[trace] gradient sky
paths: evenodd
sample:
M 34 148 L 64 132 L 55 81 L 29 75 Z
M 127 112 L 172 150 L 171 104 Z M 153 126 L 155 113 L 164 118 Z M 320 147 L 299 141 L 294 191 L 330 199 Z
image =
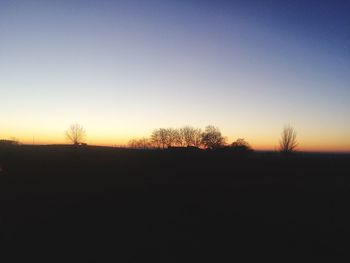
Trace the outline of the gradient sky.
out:
M 65 143 L 64 131 L 73 123 L 78 122 L 87 129 L 87 143 L 109 145 L 126 143 L 130 138 L 148 136 L 154 128 L 190 125 L 203 128 L 209 124 L 217 125 L 230 141 L 243 137 L 257 149 L 275 149 L 283 126 L 288 123 L 296 128 L 301 150 L 350 151 L 350 1 L 193 1 L 189 0 L 163 1 L 87 1 L 71 0 L 67 1 L 29 0 L 18 1 L 0 0 L 0 138 L 17 137 L 21 142 L 31 143 L 34 135 L 35 143 Z

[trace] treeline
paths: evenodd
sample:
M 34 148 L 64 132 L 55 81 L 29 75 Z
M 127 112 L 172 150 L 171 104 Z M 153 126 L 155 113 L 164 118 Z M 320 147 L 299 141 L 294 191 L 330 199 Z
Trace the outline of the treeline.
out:
M 0 146 L 12 146 L 19 145 L 19 141 L 17 139 L 13 138 L 9 140 L 4 139 L 0 139 Z
M 163 149 L 175 147 L 193 147 L 207 149 L 217 149 L 225 147 L 232 147 L 237 149 L 248 150 L 252 150 L 249 144 L 243 139 L 239 139 L 232 143 L 228 145 L 226 137 L 223 136 L 219 128 L 211 125 L 208 125 L 203 131 L 202 129 L 189 126 L 186 126 L 178 129 L 170 128 L 160 128 L 154 130 L 149 138 L 133 139 L 128 144 L 130 148 L 144 149 L 157 148 Z
M 238 139 L 230 144 L 227 143 L 227 139 L 222 134 L 219 128 L 211 125 L 207 125 L 204 130 L 190 126 L 186 126 L 178 129 L 170 128 L 163 128 L 155 129 L 149 138 L 144 137 L 140 139 L 133 139 L 128 142 L 128 147 L 138 149 L 150 149 L 154 148 L 163 149 L 175 147 L 189 147 L 205 149 L 214 149 L 227 148 L 247 151 L 247 150 L 251 151 L 252 149 L 248 142 L 243 139 Z M 279 151 L 282 153 L 288 154 L 296 151 L 298 145 L 297 138 L 297 134 L 295 130 L 292 126 L 288 125 L 283 129 L 279 143 Z M 75 146 L 86 146 L 85 140 L 86 136 L 85 128 L 77 123 L 72 125 L 66 130 L 65 135 L 66 139 Z M 18 145 L 19 143 L 17 139 L 7 140 L 0 140 L 0 147 Z

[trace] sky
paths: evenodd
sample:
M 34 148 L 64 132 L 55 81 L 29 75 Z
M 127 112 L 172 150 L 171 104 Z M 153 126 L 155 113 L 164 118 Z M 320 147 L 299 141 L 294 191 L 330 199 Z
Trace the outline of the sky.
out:
M 131 139 L 150 135 L 153 129 L 163 127 L 180 127 L 186 125 L 203 128 L 209 124 L 218 126 L 230 142 L 243 137 L 256 149 L 276 149 L 281 131 L 286 124 L 292 125 L 297 131 L 300 150 L 319 151 L 350 151 L 350 1 L 246 1 L 152 0 L 148 1 L 68 0 L 57 1 L 39 0 L 0 0 L 0 138 L 8 139 L 14 137 L 23 143 L 65 143 L 65 130 L 73 123 L 79 122 L 87 130 L 87 143 L 99 145 L 123 145 Z

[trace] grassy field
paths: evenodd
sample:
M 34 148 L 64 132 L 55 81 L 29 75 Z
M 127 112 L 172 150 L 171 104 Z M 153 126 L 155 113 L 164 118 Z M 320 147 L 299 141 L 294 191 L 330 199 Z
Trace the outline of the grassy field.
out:
M 49 262 L 69 259 L 97 262 L 109 260 L 124 262 L 142 262 L 149 260 L 156 262 L 181 262 L 186 261 L 199 262 L 205 259 L 218 262 L 222 259 L 236 259 L 238 255 L 255 256 L 281 254 L 285 257 L 304 254 L 322 256 L 349 255 L 350 218 L 349 214 L 350 188 L 350 155 L 300 154 L 286 158 L 274 153 L 255 153 L 242 156 L 228 151 L 215 152 L 170 150 L 133 150 L 98 147 L 39 146 L 17 146 L 0 150 L 0 156 L 3 170 L 0 174 L 0 235 L 3 251 L 12 252 L 12 258 L 23 257 L 28 259 L 42 257 Z

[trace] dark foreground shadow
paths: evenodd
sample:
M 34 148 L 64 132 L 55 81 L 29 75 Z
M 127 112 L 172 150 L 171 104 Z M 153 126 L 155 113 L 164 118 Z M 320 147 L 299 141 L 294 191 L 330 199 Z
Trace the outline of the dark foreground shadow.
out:
M 349 155 L 298 155 L 286 159 L 271 153 L 255 153 L 244 156 L 227 151 L 213 152 L 175 150 L 171 151 L 137 150 L 124 150 L 112 148 L 74 147 L 34 147 L 20 146 L 8 151 L 2 155 L 3 169 L 0 176 L 1 240 L 4 251 L 11 254 L 13 260 L 20 258 L 43 258 L 49 262 L 66 260 L 99 262 L 109 260 L 125 262 L 157 262 L 210 261 L 233 260 L 242 254 L 246 256 L 282 254 L 286 256 L 301 255 L 349 255 L 349 249 L 350 216 L 347 208 L 350 198 Z

